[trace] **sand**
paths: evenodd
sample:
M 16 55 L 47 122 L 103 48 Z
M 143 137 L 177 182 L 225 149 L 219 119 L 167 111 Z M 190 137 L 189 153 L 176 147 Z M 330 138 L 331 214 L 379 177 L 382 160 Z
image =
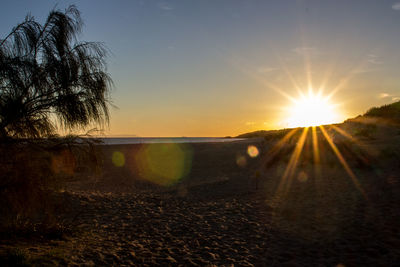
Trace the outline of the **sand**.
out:
M 60 239 L 39 238 L 27 240 L 20 238 L 2 241 L 0 247 L 2 251 L 17 247 L 29 254 L 33 261 L 50 264 L 99 266 L 110 265 L 122 266 L 137 265 L 191 265 L 208 266 L 213 265 L 278 266 L 397 266 L 400 261 L 400 182 L 399 159 L 392 156 L 384 157 L 383 152 L 368 156 L 369 164 L 361 164 L 353 154 L 343 153 L 359 184 L 359 188 L 333 154 L 321 161 L 318 176 L 313 165 L 305 159 L 299 161 L 295 173 L 282 187 L 282 179 L 292 154 L 283 154 L 272 164 L 267 164 L 269 152 L 276 141 L 264 141 L 260 138 L 242 142 L 206 144 L 192 144 L 184 149 L 190 149 L 191 160 L 190 169 L 176 184 L 156 185 L 143 179 L 143 168 L 132 163 L 135 156 L 143 148 L 139 145 L 109 146 L 102 147 L 103 168 L 98 174 L 81 172 L 66 184 L 66 190 L 56 194 L 58 201 L 62 200 L 63 206 L 59 211 L 64 220 L 74 231 Z M 397 136 L 393 136 L 392 142 L 375 140 L 362 140 L 370 149 L 381 151 L 399 144 Z M 118 168 L 112 160 L 112 156 L 117 150 L 124 155 L 125 164 Z M 259 150 L 259 156 L 252 158 L 247 155 L 248 145 L 255 145 Z M 245 165 L 237 160 L 241 157 L 246 159 Z M 306 159 L 309 154 L 305 153 L 301 156 Z

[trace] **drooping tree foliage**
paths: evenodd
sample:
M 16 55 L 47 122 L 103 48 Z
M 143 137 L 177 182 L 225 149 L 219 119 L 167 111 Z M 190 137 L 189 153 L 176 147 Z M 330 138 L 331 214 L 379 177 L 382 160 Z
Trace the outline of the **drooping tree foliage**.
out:
M 95 42 L 83 42 L 78 40 L 78 36 L 81 32 L 83 23 L 78 10 L 75 6 L 69 6 L 64 12 L 52 9 L 43 25 L 35 21 L 29 14 L 24 21 L 12 29 L 11 33 L 3 39 L 0 39 L 0 138 L 15 137 L 44 137 L 55 133 L 58 126 L 67 129 L 83 128 L 89 124 L 103 124 L 108 122 L 109 93 L 112 85 L 112 80 L 107 72 L 105 58 L 107 51 L 101 43 Z

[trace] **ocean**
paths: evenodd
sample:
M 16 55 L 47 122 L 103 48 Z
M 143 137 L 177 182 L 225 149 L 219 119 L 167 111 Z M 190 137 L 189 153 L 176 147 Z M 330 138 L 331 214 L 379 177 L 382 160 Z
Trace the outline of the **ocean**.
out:
M 160 143 L 215 143 L 228 142 L 244 140 L 243 138 L 235 138 L 201 137 L 174 137 L 170 138 L 164 137 L 159 137 L 155 138 L 151 137 L 130 137 L 128 138 L 122 137 L 118 138 L 98 138 L 103 141 L 105 145 L 110 145 L 133 144 L 137 144 Z

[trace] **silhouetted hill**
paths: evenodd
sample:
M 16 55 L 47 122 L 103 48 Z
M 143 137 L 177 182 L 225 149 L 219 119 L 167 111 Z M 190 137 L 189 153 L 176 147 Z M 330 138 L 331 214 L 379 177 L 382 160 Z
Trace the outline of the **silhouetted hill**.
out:
M 281 129 L 279 130 L 262 130 L 246 133 L 239 135 L 235 138 L 248 138 L 265 137 L 272 138 L 270 139 L 277 138 L 281 138 L 287 134 L 291 129 Z
M 391 104 L 384 105 L 380 107 L 374 107 L 368 110 L 364 115 L 365 116 L 370 117 L 374 117 L 385 118 L 391 120 L 400 121 L 400 100 L 396 102 Z
M 369 128 L 370 127 L 378 122 L 393 122 L 397 125 L 400 121 L 400 100 L 391 104 L 383 105 L 384 106 L 370 108 L 364 115 L 360 115 L 354 118 L 347 119 L 345 122 L 348 126 L 355 127 L 355 124 L 369 124 Z M 281 129 L 279 130 L 271 130 L 269 131 L 265 130 L 261 130 L 242 134 L 237 136 L 237 138 L 247 138 L 264 137 L 269 139 L 272 138 L 280 138 L 286 135 L 291 129 Z

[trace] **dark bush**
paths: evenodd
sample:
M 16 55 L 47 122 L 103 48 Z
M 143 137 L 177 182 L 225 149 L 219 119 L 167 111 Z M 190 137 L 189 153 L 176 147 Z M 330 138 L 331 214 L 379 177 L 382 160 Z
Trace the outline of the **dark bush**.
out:
M 83 165 L 93 173 L 97 173 L 99 169 L 99 154 L 93 140 L 89 139 L 51 139 L 35 141 L 19 141 L 0 145 L 0 223 L 0 233 L 5 234 L 23 234 L 40 233 L 47 236 L 58 238 L 70 230 L 63 224 L 63 220 L 59 216 L 65 203 L 61 199 L 55 200 L 54 194 L 64 189 L 66 181 L 80 175 L 78 171 Z

